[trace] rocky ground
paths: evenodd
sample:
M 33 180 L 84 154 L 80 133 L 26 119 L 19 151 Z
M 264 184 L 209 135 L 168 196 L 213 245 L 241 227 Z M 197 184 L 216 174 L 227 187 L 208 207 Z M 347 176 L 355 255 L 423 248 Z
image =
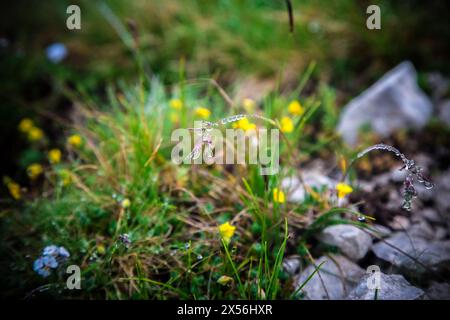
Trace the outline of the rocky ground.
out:
M 450 126 L 450 100 L 445 98 L 448 94 L 449 82 L 438 73 L 429 74 L 426 79 L 431 91 L 428 96 L 417 85 L 417 74 L 411 63 L 405 62 L 395 68 L 345 107 L 338 129 L 348 144 L 355 145 L 357 141 L 358 131 L 363 124 L 369 123 L 373 131 L 384 141 L 400 144 L 399 148 L 414 159 L 435 184 L 431 190 L 420 184 L 416 185 L 417 196 L 414 200 L 411 211 L 401 210 L 402 197 L 401 188 L 406 173 L 399 170 L 401 164 L 393 162 L 388 170 L 366 176 L 360 173 L 357 183 L 359 188 L 350 199 L 350 203 L 360 203 L 355 207 L 362 212 L 376 218 L 375 223 L 368 222 L 370 229 L 349 225 L 336 225 L 325 228 L 317 238 L 319 243 L 336 248 L 337 254 L 327 254 L 317 257 L 315 264 L 303 268 L 299 258 L 295 256 L 286 257 L 283 268 L 292 276 L 296 288 L 300 287 L 321 263 L 325 261 L 319 271 L 300 291 L 306 299 L 450 299 L 450 188 L 449 147 L 448 138 L 439 138 L 434 129 L 430 129 L 430 123 L 438 123 L 440 127 Z M 316 164 L 316 170 L 312 169 L 305 173 L 305 182 L 311 186 L 333 186 L 336 182 L 332 174 L 325 174 Z M 291 188 L 290 201 L 301 202 L 306 194 L 297 180 L 286 179 L 283 186 Z M 391 136 L 400 129 L 412 129 L 414 133 L 402 142 L 397 141 Z M 379 271 L 379 290 L 370 289 L 368 283 L 375 280 L 373 271 Z

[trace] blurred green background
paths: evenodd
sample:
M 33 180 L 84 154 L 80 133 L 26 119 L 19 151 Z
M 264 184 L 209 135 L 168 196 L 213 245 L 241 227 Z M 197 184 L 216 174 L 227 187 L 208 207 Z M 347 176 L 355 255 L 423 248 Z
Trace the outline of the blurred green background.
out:
M 135 180 L 123 173 L 123 192 L 147 199 L 142 206 L 178 216 L 178 210 L 191 213 L 184 207 L 186 199 L 172 195 L 162 187 L 152 182 L 136 168 L 148 158 L 149 147 L 134 142 L 148 137 L 141 126 L 139 114 L 127 104 L 124 111 L 110 102 L 111 86 L 118 88 L 116 105 L 128 100 L 130 105 L 139 105 L 139 96 L 143 91 L 128 89 L 127 85 L 134 82 L 156 91 L 161 106 L 173 95 L 172 87 L 187 79 L 213 79 L 236 100 L 249 97 L 259 102 L 267 97 L 264 112 L 283 114 L 274 109 L 286 104 L 303 79 L 307 79 L 302 92 L 302 101 L 311 110 L 318 99 L 324 107 L 310 126 L 292 138 L 297 153 L 300 135 L 304 154 L 297 161 L 308 159 L 316 152 L 329 157 L 334 150 L 328 150 L 326 146 L 334 143 L 334 130 L 340 108 L 392 68 L 405 59 L 412 61 L 419 73 L 419 82 L 426 92 L 431 93 L 424 78 L 427 72 L 439 71 L 446 76 L 450 73 L 450 52 L 449 1 L 437 1 L 293 0 L 294 31 L 290 33 L 288 12 L 285 0 L 201 0 L 107 1 L 16 1 L 0 4 L 0 116 L 1 176 L 8 176 L 31 190 L 26 204 L 13 204 L 7 188 L 2 185 L 0 196 L 2 207 L 1 216 L 24 222 L 14 232 L 2 223 L 2 235 L 9 243 L 0 247 L 0 255 L 19 256 L 26 252 L 21 262 L 2 261 L 1 270 L 13 274 L 18 264 L 24 273 L 31 272 L 30 255 L 45 243 L 55 239 L 74 243 L 70 249 L 84 258 L 100 243 L 107 247 L 116 242 L 113 221 L 108 220 L 116 210 L 117 203 L 86 204 L 85 212 L 72 203 L 73 199 L 84 199 L 85 195 L 74 187 L 66 194 L 46 180 L 35 184 L 28 179 L 26 168 L 30 163 L 45 161 L 45 152 L 49 146 L 64 146 L 62 140 L 77 115 L 72 113 L 77 103 L 114 114 L 108 120 L 122 129 L 128 142 L 139 151 L 130 161 Z M 156 217 L 155 230 L 145 230 L 152 218 L 142 215 L 130 224 L 130 230 L 160 237 L 164 246 L 166 227 L 173 223 L 177 232 L 176 239 L 182 244 L 186 241 L 177 218 Z M 121 298 L 121 290 L 112 287 L 109 276 L 101 273 L 104 266 L 99 263 L 98 270 L 92 267 L 91 288 L 94 296 Z M 44 130 L 47 139 L 44 146 L 33 149 L 17 129 L 22 118 L 30 118 Z M 222 114 L 225 108 L 209 90 L 197 89 L 186 98 L 188 102 L 207 101 L 214 115 Z M 183 185 L 186 172 L 167 169 L 160 158 L 155 168 L 146 168 L 149 178 L 156 172 L 171 183 Z M 116 132 L 109 127 L 93 126 L 105 155 L 115 154 L 118 142 L 107 144 Z M 67 30 L 66 25 L 66 7 L 75 3 L 81 7 L 81 30 Z M 381 30 L 367 30 L 366 25 L 366 7 L 375 3 L 381 7 Z M 36 287 L 39 279 L 31 283 L 12 276 L 4 277 L 13 296 Z M 73 168 L 96 157 L 87 151 L 79 158 L 71 151 L 63 155 Z M 61 44 L 68 52 L 61 61 L 50 61 L 47 50 L 52 44 Z M 250 176 L 249 181 L 260 187 L 258 196 L 267 202 L 266 183 L 271 187 L 276 184 Z M 440 130 L 424 135 L 425 142 L 446 144 L 447 136 Z M 250 204 L 237 202 L 231 193 L 225 204 L 206 199 L 218 207 L 235 202 L 235 212 Z M 102 199 L 111 193 L 109 182 L 101 181 L 97 196 Z M 311 197 L 294 210 L 300 211 L 323 204 Z M 194 179 L 191 191 L 201 193 L 209 187 Z M 86 185 L 97 187 L 96 177 L 87 174 Z M 151 254 L 159 255 L 159 247 L 148 248 L 145 243 L 138 250 L 152 250 Z M 252 251 L 254 238 L 250 239 L 242 245 Z M 73 232 L 71 218 L 81 221 Z M 180 288 L 188 288 L 193 281 L 190 277 Z M 202 294 L 205 281 L 201 277 L 198 291 Z M 169 272 L 164 265 L 159 269 L 165 278 Z M 30 234 L 22 238 L 17 235 L 28 228 Z M 42 230 L 55 233 L 54 238 L 41 234 Z M 38 217 L 52 217 L 40 225 Z M 149 116 L 157 128 L 158 118 Z M 146 291 L 142 289 L 140 298 L 146 298 Z M 283 240 L 273 236 L 277 245 Z M 108 287 L 105 294 L 97 288 Z M 298 248 L 307 248 L 301 240 Z M 221 261 L 210 264 L 222 266 Z M 17 216 L 10 214 L 15 208 Z M 221 216 L 219 223 L 227 221 Z M 150 79 L 160 79 L 156 84 Z M 80 238 L 69 233 L 68 228 Z

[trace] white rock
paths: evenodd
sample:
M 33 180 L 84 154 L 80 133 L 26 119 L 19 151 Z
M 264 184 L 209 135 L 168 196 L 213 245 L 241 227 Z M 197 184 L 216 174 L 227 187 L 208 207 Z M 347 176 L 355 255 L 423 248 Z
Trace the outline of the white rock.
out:
M 296 177 L 287 177 L 282 180 L 281 184 L 281 188 L 286 191 L 288 195 L 287 199 L 291 202 L 299 203 L 304 201 L 306 193 L 304 188 L 300 180 Z M 326 187 L 329 189 L 334 188 L 337 182 L 317 171 L 304 171 L 303 176 L 304 183 L 311 188 L 315 187 L 316 188 Z
M 397 66 L 386 74 L 373 85 L 345 106 L 340 119 L 337 130 L 348 144 L 355 145 L 358 138 L 358 133 L 361 126 L 368 124 L 375 132 L 384 137 L 401 128 L 422 128 L 427 122 L 432 112 L 432 104 L 430 100 L 417 85 L 417 74 L 413 65 L 410 62 L 406 61 Z
M 364 257 L 369 250 L 372 244 L 372 239 L 370 235 L 356 226 L 342 224 L 326 227 L 320 234 L 318 238 L 322 242 L 326 244 L 338 247 L 342 253 L 351 259 L 356 261 Z
M 288 273 L 288 274 L 292 276 L 296 274 L 299 271 L 301 264 L 300 258 L 297 256 L 289 256 L 291 257 L 286 257 L 283 261 L 283 262 L 282 266 L 284 271 Z

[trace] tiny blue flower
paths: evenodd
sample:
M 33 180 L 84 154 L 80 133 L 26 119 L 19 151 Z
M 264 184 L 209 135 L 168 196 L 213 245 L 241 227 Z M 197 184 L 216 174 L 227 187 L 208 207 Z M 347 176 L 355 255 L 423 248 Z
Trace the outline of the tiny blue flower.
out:
M 67 249 L 61 246 L 60 248 L 59 246 L 59 256 L 65 258 L 71 257 L 70 256 L 70 254 Z
M 53 268 L 53 269 L 58 267 L 58 263 L 54 257 L 52 256 L 46 256 L 42 257 L 44 264 L 46 267 Z
M 65 45 L 61 43 L 53 43 L 46 48 L 46 53 L 47 57 L 50 61 L 54 63 L 58 63 L 64 59 L 67 55 L 67 49 Z
M 42 256 L 40 257 L 34 261 L 33 266 L 33 270 L 40 275 L 44 277 L 48 277 L 50 274 L 50 270 L 51 268 L 55 268 L 59 265 L 58 264 L 56 260 L 53 256 Z
M 57 256 L 59 253 L 59 248 L 55 245 L 51 245 L 46 247 L 45 247 L 43 251 L 43 255 L 46 256 Z
M 36 259 L 33 264 L 33 269 L 35 272 L 39 272 L 37 271 L 44 267 L 44 264 L 43 259 L 41 256 L 40 258 Z

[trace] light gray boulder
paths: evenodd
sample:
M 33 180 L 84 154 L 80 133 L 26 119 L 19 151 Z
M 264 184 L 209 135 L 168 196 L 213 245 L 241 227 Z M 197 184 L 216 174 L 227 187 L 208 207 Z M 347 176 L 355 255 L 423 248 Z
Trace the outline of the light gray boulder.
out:
M 355 145 L 357 141 L 359 129 L 364 125 L 368 124 L 373 131 L 384 137 L 389 135 L 396 130 L 402 128 L 422 128 L 427 122 L 432 112 L 432 102 L 417 85 L 417 74 L 415 68 L 408 60 L 400 64 L 386 74 L 374 84 L 346 105 L 341 115 L 337 130 L 348 144 Z
M 376 295 L 375 294 L 375 289 L 367 283 L 373 283 L 369 277 L 375 277 L 375 275 L 365 275 L 354 289 L 350 293 L 347 298 L 350 300 L 373 300 L 376 298 L 378 300 L 422 300 L 426 297 L 424 291 L 411 285 L 402 275 L 388 275 L 381 272 L 379 273 L 380 279 L 379 288 Z
M 319 234 L 318 239 L 322 242 L 339 248 L 341 252 L 351 259 L 355 261 L 359 260 L 364 257 L 369 250 L 372 244 L 372 239 L 370 235 L 356 226 L 341 224 L 327 227 Z
M 450 260 L 450 241 L 428 240 L 421 237 L 411 236 L 404 232 L 399 232 L 384 240 L 387 242 L 380 241 L 371 248 L 377 257 L 389 262 L 395 266 L 404 269 L 408 271 L 420 273 L 427 271 L 428 272 L 442 271 L 448 268 Z
M 315 261 L 317 266 L 324 261 L 326 261 L 319 270 L 305 285 L 300 291 L 303 295 L 303 299 L 314 300 L 323 300 L 327 299 L 336 300 L 343 300 L 355 286 L 364 274 L 364 270 L 356 264 L 343 256 L 337 255 L 332 255 L 328 257 L 323 256 Z M 295 284 L 294 288 L 298 289 L 314 271 L 316 267 L 310 264 L 299 276 L 295 278 L 294 284 Z

